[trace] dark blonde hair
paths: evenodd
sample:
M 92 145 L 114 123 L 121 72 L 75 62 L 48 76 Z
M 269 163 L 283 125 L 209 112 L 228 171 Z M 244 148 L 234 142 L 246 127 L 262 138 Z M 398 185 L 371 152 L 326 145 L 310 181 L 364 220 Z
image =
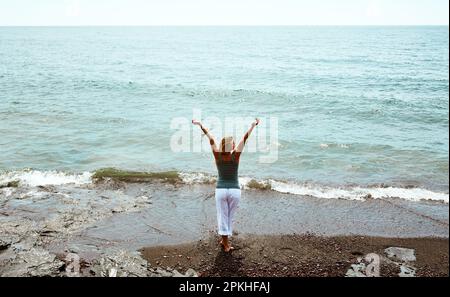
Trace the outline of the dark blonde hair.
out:
M 232 151 L 234 143 L 234 138 L 232 137 L 224 137 L 221 141 L 221 146 L 220 146 L 222 154 L 223 153 L 230 153 Z

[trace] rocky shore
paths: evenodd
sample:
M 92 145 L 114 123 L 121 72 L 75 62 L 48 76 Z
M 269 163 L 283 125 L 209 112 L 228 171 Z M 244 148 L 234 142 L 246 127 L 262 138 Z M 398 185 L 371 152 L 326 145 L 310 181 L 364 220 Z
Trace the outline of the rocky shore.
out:
M 91 276 L 95 277 L 148 276 L 351 276 L 364 274 L 365 257 L 369 254 L 378 254 L 382 263 L 381 276 L 397 276 L 401 273 L 419 276 L 448 276 L 448 204 L 426 201 L 418 203 L 395 200 L 369 199 L 365 201 L 352 201 L 283 194 L 265 190 L 246 190 L 236 220 L 237 235 L 233 239 L 236 249 L 231 255 L 221 253 L 215 234 L 215 211 L 211 185 L 181 185 L 171 182 L 157 181 L 133 183 L 109 179 L 97 183 L 36 186 L 9 184 L 0 189 L 0 276 Z M 415 255 L 416 261 L 398 261 L 389 256 L 387 248 L 406 248 Z

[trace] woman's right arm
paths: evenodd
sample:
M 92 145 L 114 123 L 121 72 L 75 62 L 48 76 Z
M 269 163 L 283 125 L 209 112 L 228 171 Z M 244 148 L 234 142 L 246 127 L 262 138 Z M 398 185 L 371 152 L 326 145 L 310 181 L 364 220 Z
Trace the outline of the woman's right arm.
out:
M 249 129 L 243 137 L 242 139 L 236 148 L 235 151 L 240 154 L 243 150 L 247 141 L 255 127 L 260 123 L 260 121 L 257 117 Z
M 215 141 L 214 137 L 209 131 L 209 130 L 204 127 L 201 122 L 196 120 L 192 120 L 192 123 L 195 125 L 199 126 L 203 132 L 208 138 L 210 142 L 211 147 L 213 152 L 216 153 L 219 151 Z

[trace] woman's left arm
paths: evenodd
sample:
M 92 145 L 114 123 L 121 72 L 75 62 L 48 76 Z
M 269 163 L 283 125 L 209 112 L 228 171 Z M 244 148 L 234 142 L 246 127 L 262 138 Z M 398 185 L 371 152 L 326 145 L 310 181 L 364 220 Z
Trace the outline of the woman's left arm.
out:
M 239 154 L 243 152 L 245 145 L 252 132 L 257 125 L 259 125 L 260 121 L 260 119 L 256 118 L 254 122 L 252 123 L 250 128 L 249 129 L 243 137 L 238 145 L 235 150 L 235 152 L 239 153 Z

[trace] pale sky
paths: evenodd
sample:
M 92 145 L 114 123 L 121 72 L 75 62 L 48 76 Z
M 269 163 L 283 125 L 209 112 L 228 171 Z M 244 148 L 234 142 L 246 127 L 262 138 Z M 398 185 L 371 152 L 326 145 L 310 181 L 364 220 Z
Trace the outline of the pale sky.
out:
M 449 25 L 449 0 L 443 0 L 0 0 L 0 26 L 41 25 L 57 25 L 61 26 L 82 25 Z

